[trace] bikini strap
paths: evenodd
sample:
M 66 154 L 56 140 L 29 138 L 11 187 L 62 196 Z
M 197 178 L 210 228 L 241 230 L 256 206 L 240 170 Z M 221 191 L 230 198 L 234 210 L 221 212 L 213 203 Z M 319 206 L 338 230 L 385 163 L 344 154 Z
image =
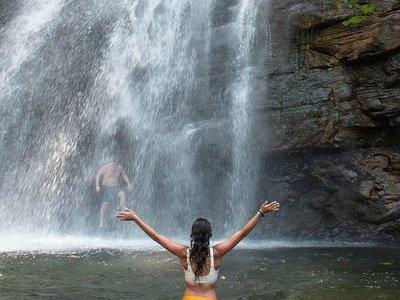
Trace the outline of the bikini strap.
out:
M 214 254 L 213 247 L 210 247 L 210 265 L 213 270 L 214 268 Z
M 188 247 L 186 252 L 187 254 L 187 259 L 188 269 L 190 266 L 190 251 Z

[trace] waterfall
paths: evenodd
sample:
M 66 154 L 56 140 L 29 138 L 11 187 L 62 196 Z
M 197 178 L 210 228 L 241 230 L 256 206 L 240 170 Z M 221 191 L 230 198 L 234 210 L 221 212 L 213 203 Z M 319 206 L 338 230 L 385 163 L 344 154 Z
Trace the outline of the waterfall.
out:
M 256 25 L 257 7 L 253 1 L 243 1 L 241 6 L 237 23 L 237 53 L 234 60 L 235 66 L 239 71 L 231 86 L 232 92 L 232 111 L 231 111 L 233 137 L 233 169 L 230 199 L 233 213 L 237 216 L 235 225 L 240 226 L 249 214 L 248 205 L 250 200 L 256 198 L 257 172 L 257 162 L 252 152 L 251 137 L 251 113 L 248 108 L 251 108 L 251 99 L 249 97 L 251 86 L 251 52 L 256 33 Z
M 98 221 L 99 198 L 93 190 L 96 171 L 106 162 L 117 161 L 123 165 L 133 184 L 133 190 L 128 195 L 128 205 L 164 233 L 187 236 L 193 219 L 200 215 L 209 218 L 214 225 L 217 237 L 233 231 L 256 209 L 259 161 L 253 148 L 254 142 L 253 129 L 255 125 L 253 108 L 254 89 L 265 81 L 266 25 L 267 1 L 118 0 L 111 3 L 105 0 L 32 0 L 18 5 L 14 16 L 0 28 L 0 96 L 1 100 L 0 153 L 2 173 L 0 177 L 0 235 L 19 234 L 93 235 Z
M 134 179 L 134 196 L 132 207 L 141 212 L 156 225 L 169 224 L 174 232 L 180 229 L 186 217 L 192 219 L 193 204 L 200 203 L 199 192 L 193 170 L 193 156 L 191 152 L 191 137 L 197 130 L 203 120 L 197 111 L 196 103 L 206 99 L 208 90 L 207 76 L 207 57 L 209 38 L 209 28 L 207 20 L 210 8 L 208 3 L 198 3 L 191 1 L 145 1 L 127 2 L 125 19 L 117 22 L 111 37 L 109 52 L 103 61 L 102 72 L 95 83 L 99 86 L 100 96 L 113 100 L 104 112 L 102 120 L 104 135 L 112 134 L 116 124 L 124 124 L 133 142 L 127 150 L 122 149 L 122 158 L 133 163 L 126 163 Z
M 224 8 L 227 15 L 233 15 L 232 21 L 219 27 L 219 35 L 229 36 L 228 42 L 223 46 L 228 46 L 228 55 L 223 64 L 224 74 L 231 74 L 222 95 L 229 100 L 229 112 L 230 126 L 229 130 L 232 137 L 231 167 L 229 180 L 230 185 L 227 197 L 228 210 L 233 218 L 224 223 L 226 232 L 232 232 L 242 225 L 256 209 L 257 205 L 261 204 L 263 194 L 259 192 L 260 159 L 257 150 L 260 146 L 256 144 L 264 142 L 255 136 L 255 129 L 258 125 L 256 120 L 258 115 L 255 110 L 256 102 L 265 101 L 267 84 L 266 80 L 268 71 L 266 61 L 269 54 L 270 46 L 268 16 L 269 1 L 231 1 L 229 6 Z
M 22 13 L 15 18 L 6 28 L 1 30 L 0 34 L 2 42 L 0 52 L 0 63 L 1 67 L 0 76 L 0 86 L 2 93 L 2 97 L 10 96 L 18 82 L 12 82 L 16 74 L 24 63 L 30 59 L 41 46 L 45 41 L 46 35 L 50 34 L 53 29 L 57 21 L 57 17 L 63 7 L 64 1 L 60 0 L 36 1 L 33 0 L 26 2 L 22 8 Z

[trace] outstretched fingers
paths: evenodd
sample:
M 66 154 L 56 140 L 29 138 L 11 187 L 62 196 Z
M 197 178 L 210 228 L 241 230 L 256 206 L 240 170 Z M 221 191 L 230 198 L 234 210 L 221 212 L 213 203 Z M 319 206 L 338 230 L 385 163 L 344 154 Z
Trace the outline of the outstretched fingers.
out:
M 125 211 L 119 212 L 116 214 L 117 218 L 124 221 L 134 220 L 137 215 L 135 212 L 125 207 L 124 210 Z
M 277 202 L 273 203 L 273 205 L 271 206 L 271 210 L 274 211 L 278 211 L 280 206 L 281 205 Z
M 127 220 L 128 218 L 128 214 L 125 212 L 118 212 L 117 214 L 117 218 L 121 220 Z
M 133 212 L 133 211 L 126 207 L 124 207 L 124 210 L 128 212 Z
M 273 202 L 266 204 L 265 203 L 265 208 L 269 211 L 278 211 L 280 206 L 278 202 L 277 201 L 273 201 Z

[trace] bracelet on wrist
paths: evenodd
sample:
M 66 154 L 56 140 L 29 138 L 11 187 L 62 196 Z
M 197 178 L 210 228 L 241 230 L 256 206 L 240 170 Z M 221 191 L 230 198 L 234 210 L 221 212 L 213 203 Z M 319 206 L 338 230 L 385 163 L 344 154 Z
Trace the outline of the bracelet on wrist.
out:
M 264 213 L 259 210 L 258 209 L 258 214 L 262 217 L 266 216 L 265 215 L 265 213 Z

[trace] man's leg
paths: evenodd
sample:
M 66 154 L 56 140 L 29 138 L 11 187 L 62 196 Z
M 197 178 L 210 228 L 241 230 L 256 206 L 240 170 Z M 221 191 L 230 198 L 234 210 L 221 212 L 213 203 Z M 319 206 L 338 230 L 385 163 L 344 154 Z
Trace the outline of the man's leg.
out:
M 107 208 L 108 203 L 106 202 L 102 202 L 100 210 L 100 217 L 99 228 L 102 228 L 104 225 L 104 218 L 105 212 Z
M 126 207 L 126 196 L 124 192 L 125 191 L 120 191 L 117 196 L 118 196 L 119 201 L 121 209 L 122 208 Z

